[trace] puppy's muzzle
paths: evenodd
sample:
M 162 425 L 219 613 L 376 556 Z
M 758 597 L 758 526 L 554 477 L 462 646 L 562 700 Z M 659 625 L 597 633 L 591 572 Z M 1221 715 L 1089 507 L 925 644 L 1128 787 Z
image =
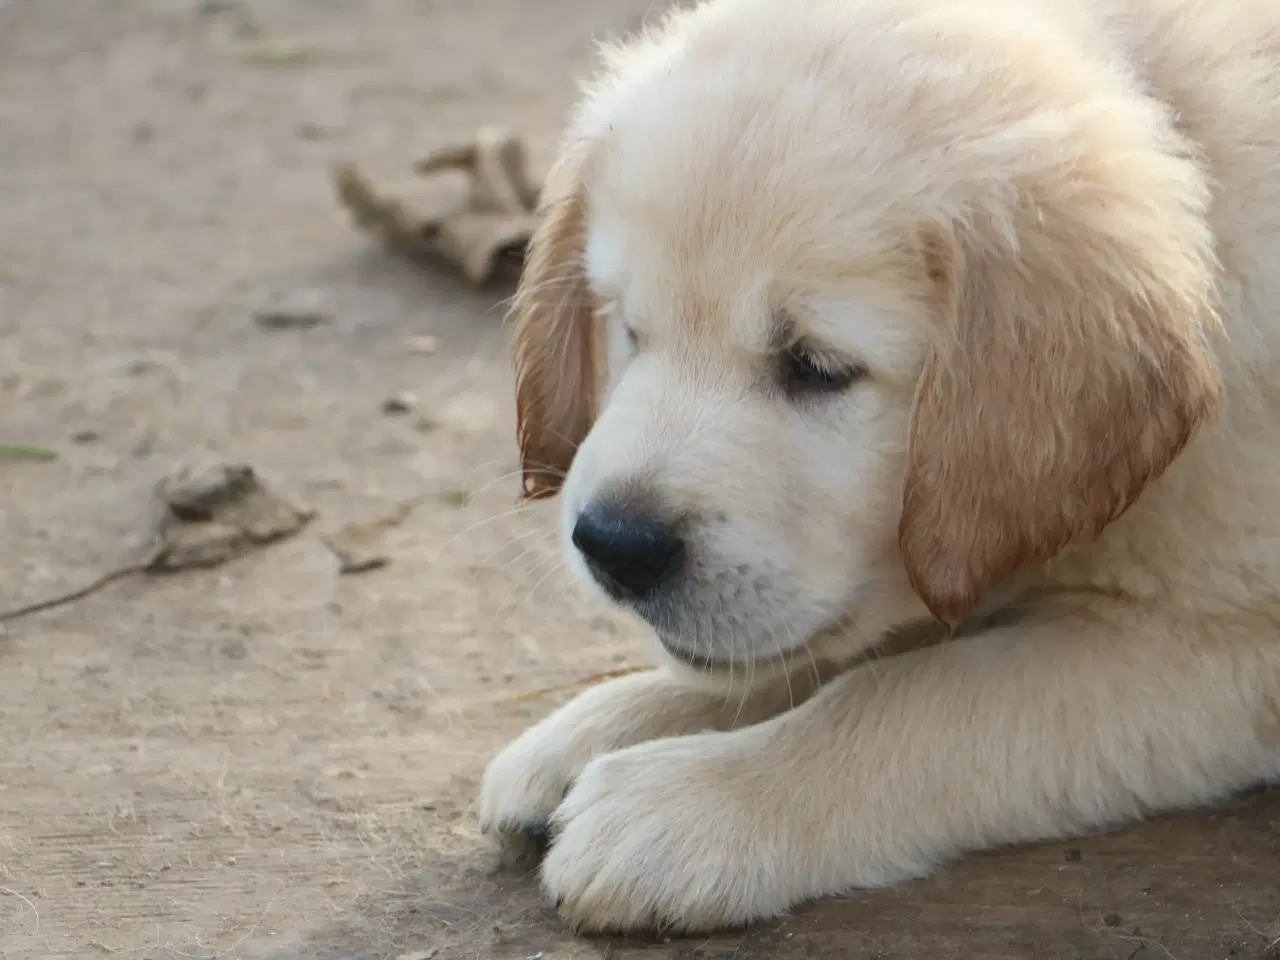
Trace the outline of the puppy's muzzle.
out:
M 616 602 L 639 601 L 650 595 L 677 574 L 685 562 L 685 544 L 676 525 L 666 520 L 650 509 L 609 500 L 597 500 L 590 503 L 577 518 L 572 535 L 572 543 L 579 550 L 596 581 Z

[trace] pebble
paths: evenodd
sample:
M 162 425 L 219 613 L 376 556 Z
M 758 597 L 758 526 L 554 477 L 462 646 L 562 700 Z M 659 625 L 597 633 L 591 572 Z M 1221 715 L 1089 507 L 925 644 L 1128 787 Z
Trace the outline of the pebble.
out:
M 273 295 L 266 304 L 254 313 L 254 321 L 261 328 L 271 330 L 298 329 L 309 329 L 332 321 L 333 315 L 321 293 L 315 290 L 300 290 Z
M 431 355 L 437 353 L 440 347 L 440 342 L 438 337 L 427 335 L 410 337 L 406 344 L 407 349 L 411 353 L 421 355 Z
M 413 393 L 405 393 L 398 394 L 383 401 L 381 408 L 383 413 L 390 415 L 398 415 L 412 412 L 417 406 L 417 398 Z

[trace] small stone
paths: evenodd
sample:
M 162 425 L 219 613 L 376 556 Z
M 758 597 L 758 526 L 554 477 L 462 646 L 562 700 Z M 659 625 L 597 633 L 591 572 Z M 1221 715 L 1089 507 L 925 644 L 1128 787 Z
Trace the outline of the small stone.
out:
M 154 430 L 147 428 L 138 439 L 134 445 L 132 452 L 133 456 L 139 459 L 147 457 L 153 452 L 157 438 Z
M 125 365 L 124 372 L 129 376 L 134 377 L 143 375 L 161 368 L 162 365 L 153 360 L 145 358 L 141 358 L 130 361 Z
M 101 440 L 102 436 L 98 431 L 91 429 L 83 429 L 72 434 L 71 441 L 76 444 L 81 445 L 93 444 Z
M 320 141 L 328 138 L 329 132 L 323 127 L 318 124 L 310 122 L 303 122 L 298 125 L 296 129 L 296 133 L 299 138 L 306 141 Z
M 417 398 L 414 394 L 406 392 L 398 394 L 383 401 L 381 408 L 383 413 L 389 415 L 399 415 L 411 412 L 417 407 Z
M 320 292 L 315 290 L 299 290 L 273 295 L 266 304 L 255 312 L 254 319 L 257 325 L 265 330 L 309 329 L 332 321 L 333 316 Z
M 236 11 L 238 5 L 230 0 L 202 0 L 197 4 L 196 11 L 197 15 L 202 16 L 214 16 Z
M 166 510 L 159 522 L 155 551 L 148 569 L 162 571 L 217 566 L 255 546 L 263 546 L 296 534 L 316 515 L 314 510 L 293 503 L 264 484 L 251 466 L 244 464 L 217 464 L 201 470 L 183 468 L 164 478 L 156 488 Z
M 158 488 L 163 498 L 175 516 L 184 521 L 206 521 L 215 519 L 215 512 L 248 497 L 258 485 L 258 479 L 252 467 L 244 464 L 219 464 L 199 471 L 183 469 L 163 479 Z
M 439 351 L 440 345 L 439 338 L 431 335 L 423 335 L 409 338 L 405 345 L 410 353 L 421 355 L 432 355 Z
M 381 542 L 388 531 L 404 522 L 415 508 L 412 502 L 401 503 L 391 514 L 369 521 L 348 523 L 340 529 L 321 538 L 322 542 L 339 561 L 339 573 L 345 575 L 362 573 L 382 568 L 390 562 Z

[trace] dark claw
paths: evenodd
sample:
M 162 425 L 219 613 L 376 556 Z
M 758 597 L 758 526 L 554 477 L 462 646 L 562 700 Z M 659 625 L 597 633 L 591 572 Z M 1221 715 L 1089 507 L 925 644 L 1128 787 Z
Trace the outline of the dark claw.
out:
M 526 823 L 514 829 L 523 836 L 535 847 L 539 854 L 544 854 L 551 845 L 552 837 L 549 825 L 545 823 Z
M 549 825 L 545 822 L 531 822 L 523 823 L 512 821 L 501 821 L 496 828 L 496 832 L 500 835 L 519 835 L 526 839 L 542 852 L 550 845 L 552 837 Z M 484 828 L 481 833 L 488 833 L 490 828 Z

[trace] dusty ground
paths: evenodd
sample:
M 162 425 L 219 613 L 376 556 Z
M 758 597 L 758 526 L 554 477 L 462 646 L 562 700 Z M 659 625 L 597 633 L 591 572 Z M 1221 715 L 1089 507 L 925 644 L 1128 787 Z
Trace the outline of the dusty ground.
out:
M 72 606 L 11 623 L 0 638 L 0 954 L 5 958 L 312 958 L 845 957 L 1257 958 L 1280 933 L 1280 802 L 1263 793 L 1213 815 L 1169 820 L 1103 839 L 980 858 L 903 889 L 824 903 L 760 932 L 685 943 L 594 943 L 567 938 L 525 877 L 490 870 L 492 855 L 476 834 L 473 798 L 487 758 L 561 696 L 519 697 L 644 655 L 635 632 L 567 587 L 544 510 L 515 513 L 509 376 L 498 336 L 503 291 L 479 293 L 376 252 L 333 203 L 327 165 L 348 156 L 391 170 L 485 122 L 510 123 L 529 133 L 543 166 L 589 36 L 630 25 L 644 0 L 220 0 L 10 0 L 0 8 L 0 440 L 57 447 L 57 463 L 0 463 L 0 608 L 60 592 L 135 554 L 153 511 L 152 485 L 178 463 L 219 457 L 249 462 L 320 511 L 303 535 L 215 570 L 119 583 Z M 384 516 L 415 497 L 420 506 L 385 538 L 389 567 L 342 577 L 320 537 L 347 522 Z M 252 315 L 274 293 L 318 295 L 333 319 L 309 330 L 262 330 Z M 418 394 L 419 413 L 386 415 L 381 402 L 402 390 Z M 440 339 L 436 354 L 413 353 L 405 344 L 428 333 Z

